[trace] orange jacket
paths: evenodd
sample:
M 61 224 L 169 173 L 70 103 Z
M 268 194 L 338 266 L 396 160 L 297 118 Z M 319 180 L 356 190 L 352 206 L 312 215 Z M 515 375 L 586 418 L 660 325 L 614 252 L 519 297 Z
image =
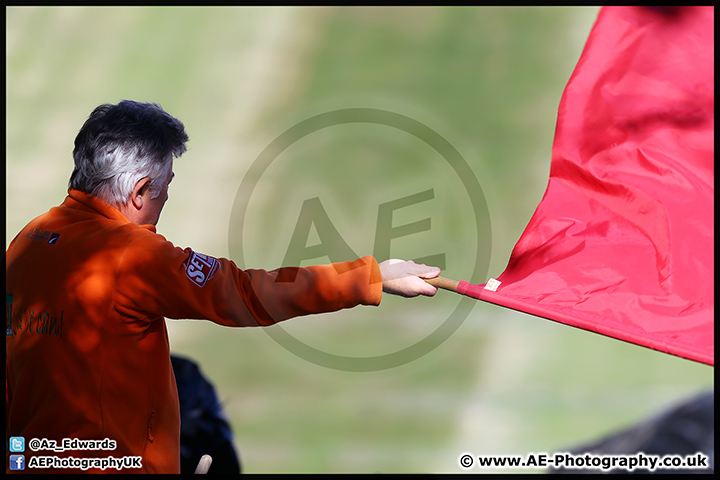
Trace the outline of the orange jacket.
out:
M 240 269 L 230 260 L 210 257 L 174 246 L 150 226 L 137 226 L 105 202 L 73 189 L 63 203 L 29 223 L 15 238 L 6 252 L 6 281 L 8 330 L 6 340 L 6 439 L 12 436 L 53 440 L 59 443 L 64 439 L 115 440 L 115 450 L 32 451 L 26 447 L 25 472 L 41 473 L 47 470 L 32 468 L 32 456 L 64 456 L 92 458 L 140 456 L 142 467 L 122 471 L 129 473 L 179 473 L 180 418 L 177 392 L 170 360 L 170 350 L 164 317 L 179 319 L 206 319 L 225 326 L 263 326 L 301 315 L 334 311 L 359 305 L 378 305 L 383 292 L 378 264 L 371 255 L 351 262 L 302 268 L 286 267 L 271 271 Z M 55 469 L 63 473 L 78 473 L 78 469 Z

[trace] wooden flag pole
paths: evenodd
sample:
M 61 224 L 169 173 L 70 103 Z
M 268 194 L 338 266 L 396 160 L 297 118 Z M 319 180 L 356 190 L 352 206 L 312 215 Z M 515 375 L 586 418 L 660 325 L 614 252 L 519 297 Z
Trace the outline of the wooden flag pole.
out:
M 436 287 L 455 292 L 457 292 L 459 282 L 457 281 L 438 276 L 433 278 L 423 279 L 428 283 Z

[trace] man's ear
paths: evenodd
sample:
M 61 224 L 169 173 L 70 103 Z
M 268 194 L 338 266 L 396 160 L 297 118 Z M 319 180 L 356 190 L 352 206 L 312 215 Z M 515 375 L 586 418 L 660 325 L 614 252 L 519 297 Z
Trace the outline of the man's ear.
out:
M 130 198 L 131 203 L 133 207 L 138 210 L 142 209 L 144 202 L 144 197 L 146 193 L 149 188 L 150 178 L 148 177 L 144 177 L 136 183 Z

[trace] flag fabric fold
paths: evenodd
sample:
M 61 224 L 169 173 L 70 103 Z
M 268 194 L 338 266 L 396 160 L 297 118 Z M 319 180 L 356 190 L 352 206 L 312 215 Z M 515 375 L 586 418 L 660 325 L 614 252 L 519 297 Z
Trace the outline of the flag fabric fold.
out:
M 714 365 L 714 7 L 602 7 L 560 101 L 547 190 L 514 249 L 496 290 L 461 282 L 457 290 L 475 298 L 699 362 Z

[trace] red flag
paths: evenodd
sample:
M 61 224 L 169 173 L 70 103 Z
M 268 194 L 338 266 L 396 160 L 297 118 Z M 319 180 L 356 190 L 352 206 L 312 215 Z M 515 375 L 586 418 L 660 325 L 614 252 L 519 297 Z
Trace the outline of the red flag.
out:
M 714 365 L 714 7 L 603 7 L 560 101 L 548 186 L 542 200 L 513 251 L 496 291 L 487 288 L 494 282 L 477 286 L 461 281 L 457 291 L 479 299 L 703 363 Z

